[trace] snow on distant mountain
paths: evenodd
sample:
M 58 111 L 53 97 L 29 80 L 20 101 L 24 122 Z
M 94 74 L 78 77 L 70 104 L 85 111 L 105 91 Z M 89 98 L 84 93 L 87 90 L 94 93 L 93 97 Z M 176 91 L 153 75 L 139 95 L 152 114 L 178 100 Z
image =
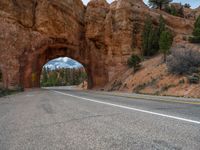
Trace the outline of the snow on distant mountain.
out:
M 49 68 L 53 70 L 55 69 L 62 68 L 79 68 L 83 67 L 82 64 L 81 64 L 78 62 L 74 60 L 67 57 L 60 57 L 62 58 L 58 58 L 50 61 L 46 64 L 44 66 L 45 68 Z

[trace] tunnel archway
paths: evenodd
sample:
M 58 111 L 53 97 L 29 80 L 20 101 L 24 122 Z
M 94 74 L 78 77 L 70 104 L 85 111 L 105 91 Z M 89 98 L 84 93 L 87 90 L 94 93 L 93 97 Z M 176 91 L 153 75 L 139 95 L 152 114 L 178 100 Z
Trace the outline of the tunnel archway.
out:
M 20 84 L 25 88 L 35 88 L 40 87 L 40 77 L 42 70 L 43 66 L 49 61 L 60 57 L 68 57 L 75 60 L 79 62 L 84 66 L 85 70 L 87 73 L 88 84 L 88 88 L 92 88 L 94 84 L 93 83 L 93 76 L 91 69 L 90 63 L 88 59 L 87 51 L 84 51 L 81 47 L 80 49 L 80 45 L 70 44 L 65 40 L 67 39 L 59 38 L 51 38 L 51 39 L 39 42 L 42 44 L 37 45 L 31 53 L 26 54 L 26 50 L 25 52 L 26 56 L 23 56 L 20 60 L 21 64 L 20 69 L 21 76 L 20 74 Z
M 60 57 L 55 59 L 54 59 L 47 62 L 43 67 L 40 77 L 40 86 L 43 87 L 66 86 L 72 86 L 76 88 L 87 89 L 87 74 L 83 65 L 77 61 L 67 57 Z
M 84 42 L 82 43 L 72 43 L 68 41 L 64 36 L 64 38 L 58 37 L 49 37 L 51 38 L 46 38 L 38 40 L 39 42 L 32 46 L 30 51 L 27 47 L 24 51 L 23 55 L 21 55 L 20 60 L 19 81 L 19 85 L 24 88 L 36 88 L 40 87 L 40 76 L 43 66 L 50 60 L 61 57 L 68 57 L 77 61 L 81 63 L 84 67 L 87 74 L 88 79 L 87 83 L 88 85 L 88 89 L 95 88 L 102 88 L 109 80 L 107 71 L 104 62 L 97 60 L 98 56 L 100 56 L 99 52 L 91 52 L 91 50 L 87 48 Z

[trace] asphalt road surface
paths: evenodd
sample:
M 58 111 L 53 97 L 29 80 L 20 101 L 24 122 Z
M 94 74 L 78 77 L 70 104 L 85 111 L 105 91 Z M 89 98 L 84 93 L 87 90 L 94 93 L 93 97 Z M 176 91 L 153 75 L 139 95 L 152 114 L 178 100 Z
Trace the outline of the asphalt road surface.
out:
M 121 96 L 108 95 L 104 93 L 88 91 L 66 90 L 39 90 L 26 92 L 2 98 L 0 98 L 0 150 L 130 150 L 200 150 L 200 105 L 196 104 L 161 101 L 146 100 L 134 98 L 129 98 Z

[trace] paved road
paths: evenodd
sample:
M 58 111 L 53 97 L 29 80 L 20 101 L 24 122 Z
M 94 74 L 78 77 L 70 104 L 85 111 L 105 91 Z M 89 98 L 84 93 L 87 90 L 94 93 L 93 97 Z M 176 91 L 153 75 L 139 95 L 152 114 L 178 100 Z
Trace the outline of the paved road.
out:
M 38 90 L 26 92 L 4 98 L 0 98 L 0 150 L 125 150 L 127 149 L 134 150 L 200 150 L 200 105 L 176 103 L 137 99 L 115 96 L 93 92 L 88 92 L 72 90 L 62 90 L 60 89 L 56 91 L 48 90 Z

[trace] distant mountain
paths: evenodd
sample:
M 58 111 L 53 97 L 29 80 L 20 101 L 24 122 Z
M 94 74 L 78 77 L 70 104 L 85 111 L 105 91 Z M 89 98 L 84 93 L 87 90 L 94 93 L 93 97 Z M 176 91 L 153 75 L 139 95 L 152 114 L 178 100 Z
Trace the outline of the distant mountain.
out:
M 50 61 L 46 64 L 45 65 L 44 67 L 47 68 L 49 68 L 53 70 L 60 68 L 79 68 L 83 67 L 80 63 L 74 60 L 67 57 L 63 57 L 65 58 L 58 58 Z

